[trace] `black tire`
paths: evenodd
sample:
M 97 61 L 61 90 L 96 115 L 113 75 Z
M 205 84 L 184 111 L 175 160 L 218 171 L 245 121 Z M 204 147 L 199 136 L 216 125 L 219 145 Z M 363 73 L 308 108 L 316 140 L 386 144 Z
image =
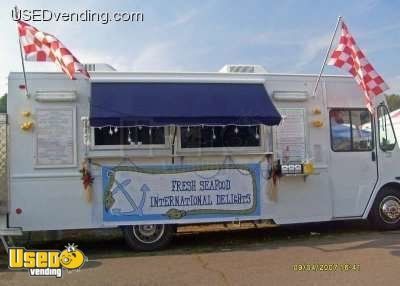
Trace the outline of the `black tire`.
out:
M 392 187 L 385 187 L 378 193 L 376 197 L 368 218 L 371 223 L 379 230 L 394 230 L 400 228 L 400 191 Z
M 122 228 L 125 240 L 128 246 L 132 249 L 139 251 L 152 251 L 161 249 L 167 246 L 171 241 L 176 231 L 176 227 L 173 225 L 156 224 L 158 225 L 153 224 L 153 225 L 127 226 L 123 226 Z

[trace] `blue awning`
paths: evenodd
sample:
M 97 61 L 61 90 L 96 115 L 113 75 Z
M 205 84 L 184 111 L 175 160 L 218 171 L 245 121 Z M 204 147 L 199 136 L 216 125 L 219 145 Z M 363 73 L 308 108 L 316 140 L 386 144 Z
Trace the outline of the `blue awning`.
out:
M 275 125 L 279 124 L 281 117 L 271 100 L 263 84 L 213 83 L 138 83 L 94 82 L 91 86 L 90 113 L 90 124 L 94 127 L 98 127 L 110 125 L 117 126 L 132 126 L 136 125 L 151 126 L 160 126 L 173 124 L 180 125 L 251 125 L 256 124 Z

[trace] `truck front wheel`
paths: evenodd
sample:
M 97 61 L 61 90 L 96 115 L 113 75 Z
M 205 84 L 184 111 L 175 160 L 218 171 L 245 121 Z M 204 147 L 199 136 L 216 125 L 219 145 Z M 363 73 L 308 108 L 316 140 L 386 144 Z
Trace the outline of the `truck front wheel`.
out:
M 385 230 L 394 230 L 400 228 L 400 193 L 397 189 L 390 187 L 386 187 L 380 191 L 377 196 L 370 212 L 369 219 L 378 229 Z
M 122 227 L 124 235 L 125 240 L 129 247 L 135 250 L 142 251 L 149 251 L 158 250 L 163 248 L 169 244 L 172 239 L 176 229 L 173 225 L 155 224 L 150 224 L 146 225 L 126 226 Z

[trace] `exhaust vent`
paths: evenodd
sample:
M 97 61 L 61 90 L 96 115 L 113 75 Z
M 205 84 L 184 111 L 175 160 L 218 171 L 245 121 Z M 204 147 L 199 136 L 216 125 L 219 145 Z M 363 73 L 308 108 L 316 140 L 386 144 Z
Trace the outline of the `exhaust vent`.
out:
M 228 73 L 266 73 L 267 71 L 260 65 L 225 65 L 225 66 L 221 68 L 219 72 Z
M 88 63 L 84 65 L 87 71 L 92 72 L 97 72 L 102 71 L 100 72 L 111 71 L 116 71 L 116 69 L 110 65 L 109 64 L 101 63 Z

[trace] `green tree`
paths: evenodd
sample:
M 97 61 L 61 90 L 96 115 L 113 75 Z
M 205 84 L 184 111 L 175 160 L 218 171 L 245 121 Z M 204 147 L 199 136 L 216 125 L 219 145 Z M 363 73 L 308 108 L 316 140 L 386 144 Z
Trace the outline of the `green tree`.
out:
M 0 98 L 0 113 L 6 113 L 7 111 L 7 94 L 5 94 L 1 97 Z
M 391 94 L 389 95 L 385 94 L 385 96 L 388 106 L 389 110 L 392 111 L 396 110 L 400 108 L 400 95 L 396 94 Z

